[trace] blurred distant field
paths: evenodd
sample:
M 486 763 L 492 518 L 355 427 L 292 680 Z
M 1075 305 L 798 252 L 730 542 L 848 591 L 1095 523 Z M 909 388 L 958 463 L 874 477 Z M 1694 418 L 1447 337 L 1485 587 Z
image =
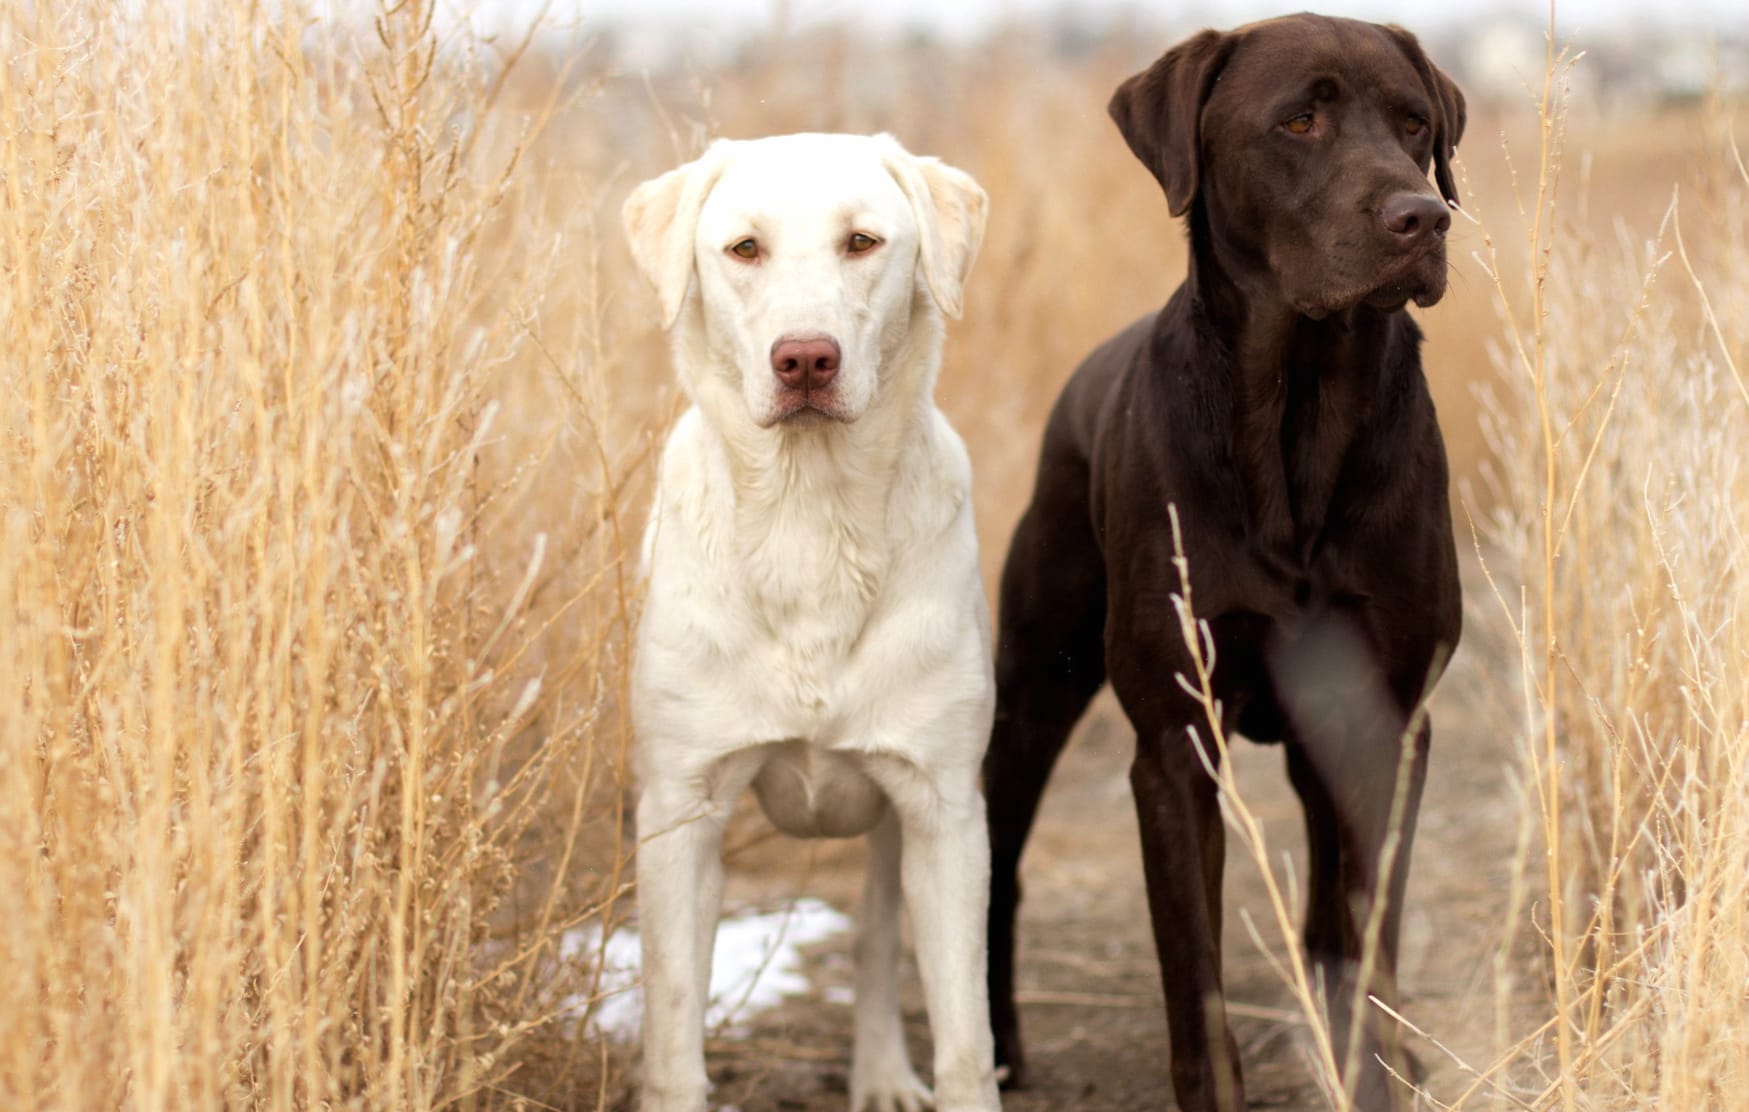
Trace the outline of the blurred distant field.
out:
M 1023 28 L 974 45 L 876 44 L 829 32 L 752 40 L 730 61 L 651 73 L 617 71 L 589 34 L 474 40 L 409 0 L 351 24 L 230 0 L 119 12 L 99 0 L 0 11 L 0 652 L 14 671 L 0 711 L 0 964 L 0 1106 L 22 1108 L 623 1107 L 636 1066 L 625 1051 L 582 1035 L 597 980 L 593 953 L 559 944 L 631 913 L 626 642 L 640 600 L 635 555 L 654 451 L 682 401 L 618 228 L 618 205 L 634 184 L 698 153 L 709 139 L 804 130 L 885 130 L 974 174 L 992 195 L 991 228 L 947 348 L 939 400 L 972 449 L 985 568 L 993 578 L 1029 488 L 1038 432 L 1058 387 L 1096 341 L 1162 302 L 1183 274 L 1183 236 L 1103 113 L 1111 88 L 1170 43 L 1138 32 L 1062 52 Z M 1500 921 L 1463 919 L 1460 876 L 1431 888 L 1425 913 L 1486 941 L 1502 995 L 1479 1059 L 1444 1067 L 1438 1099 L 1461 1107 L 1734 1108 L 1749 1074 L 1740 992 L 1749 978 L 1749 641 L 1746 560 L 1749 181 L 1733 140 L 1743 117 L 1728 99 L 1563 118 L 1532 73 L 1522 107 L 1476 106 L 1463 142 L 1451 293 L 1418 317 L 1458 485 L 1460 536 L 1473 515 L 1487 574 L 1473 574 L 1466 678 L 1440 705 L 1499 743 L 1469 774 L 1511 803 Z M 743 871 L 787 869 L 801 858 L 748 823 L 731 838 Z M 808 851 L 828 894 L 846 891 L 844 853 Z M 1682 255 L 1666 215 L 1679 189 Z

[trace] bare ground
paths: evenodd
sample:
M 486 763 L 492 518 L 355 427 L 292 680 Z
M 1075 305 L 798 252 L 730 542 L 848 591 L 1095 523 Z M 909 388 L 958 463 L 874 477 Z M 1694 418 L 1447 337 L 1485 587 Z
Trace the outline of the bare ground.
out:
M 1050 786 L 1025 860 L 1021 936 L 1022 1015 L 1034 1083 L 1028 1090 L 1004 1095 L 1008 1112 L 1106 1111 L 1174 1108 L 1168 1081 L 1164 1021 L 1127 777 L 1133 739 L 1108 693 L 1095 703 Z M 1510 659 L 1482 645 L 1473 631 L 1436 696 L 1434 752 L 1413 867 L 1400 970 L 1407 1014 L 1468 1062 L 1484 1067 L 1497 1048 L 1503 1008 L 1516 1014 L 1528 1002 L 1518 963 L 1501 960 L 1519 825 L 1503 714 L 1487 693 L 1498 688 L 1482 674 Z M 709 1066 L 717 1103 L 747 1112 L 841 1110 L 847 1107 L 853 966 L 847 937 L 811 952 L 809 973 L 816 990 L 712 1039 Z M 1290 993 L 1246 930 L 1245 914 L 1276 953 L 1283 949 L 1258 868 L 1230 836 L 1226 882 L 1225 975 L 1252 1108 L 1325 1108 L 1306 1062 L 1305 1031 Z M 798 895 L 814 894 L 853 914 L 861 879 L 861 843 L 801 843 L 763 835 L 752 817 L 737 830 L 743 847 L 731 856 L 729 904 L 769 906 Z M 1285 778 L 1279 748 L 1234 742 L 1242 794 L 1265 823 L 1272 857 L 1285 884 L 1284 854 L 1298 862 L 1303 842 L 1297 803 Z M 1448 1102 L 1473 1080 L 1441 1050 L 1412 1038 L 1432 1092 Z M 926 1079 L 930 1060 L 927 1025 L 914 968 L 907 959 L 905 1016 L 914 1060 Z

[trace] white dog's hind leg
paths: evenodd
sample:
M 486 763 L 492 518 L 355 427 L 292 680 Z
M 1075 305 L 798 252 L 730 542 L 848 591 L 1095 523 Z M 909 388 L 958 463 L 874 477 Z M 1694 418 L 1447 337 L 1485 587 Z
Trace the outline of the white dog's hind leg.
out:
M 986 922 L 990 868 L 983 800 L 973 767 L 931 781 L 914 772 L 899 775 L 890 796 L 901 821 L 903 836 L 902 884 L 924 987 L 934 1045 L 935 1106 L 944 1112 L 995 1112 L 1000 1108 L 990 1027 L 986 975 Z
M 698 798 L 668 785 L 647 785 L 640 796 L 637 817 L 641 843 L 637 855 L 638 904 L 643 956 L 643 1112 L 704 1112 L 708 1087 L 704 1059 L 704 1022 L 715 933 L 721 905 L 723 878 L 720 843 L 729 808 L 712 800 Z
M 902 837 L 897 814 L 890 808 L 868 836 L 868 864 L 856 946 L 857 976 L 855 1003 L 855 1032 L 851 1089 L 851 1112 L 917 1112 L 932 1106 L 929 1090 L 915 1074 L 906 1049 L 899 998 L 898 973 L 900 934 Z

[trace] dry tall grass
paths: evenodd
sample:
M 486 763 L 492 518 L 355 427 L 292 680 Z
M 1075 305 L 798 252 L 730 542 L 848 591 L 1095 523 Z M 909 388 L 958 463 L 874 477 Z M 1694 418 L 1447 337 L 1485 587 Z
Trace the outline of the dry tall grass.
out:
M 580 355 L 545 373 L 534 314 L 564 232 L 516 170 L 518 150 L 470 125 L 490 110 L 505 59 L 437 48 L 427 3 L 386 4 L 372 27 L 337 33 L 241 0 L 140 8 L 88 2 L 7 6 L 0 16 L 0 315 L 7 323 L 0 411 L 0 652 L 14 676 L 0 718 L 0 966 L 0 1104 L 9 1108 L 432 1107 L 488 1096 L 517 1066 L 517 1041 L 553 1010 L 553 931 L 615 895 L 612 809 L 582 807 L 617 771 L 617 637 L 633 600 L 618 521 L 620 467 L 595 426 Z M 600 873 L 571 869 L 530 908 L 507 902 L 531 831 L 552 861 L 577 852 L 586 818 L 609 825 Z M 534 246 L 511 257 L 498 247 L 507 236 Z
M 1505 318 L 1505 364 L 1490 415 L 1492 511 L 1481 530 L 1497 593 L 1493 616 L 1520 651 L 1516 675 L 1501 669 L 1523 706 L 1523 757 L 1536 852 L 1524 861 L 1514 920 L 1547 948 L 1547 1021 L 1525 1036 L 1507 1058 L 1535 1063 L 1539 1083 L 1521 1094 L 1526 1107 L 1704 1109 L 1741 1107 L 1749 1070 L 1743 994 L 1749 979 L 1749 523 L 1749 389 L 1744 376 L 1749 344 L 1749 177 L 1720 106 L 1696 188 L 1674 201 L 1656 239 L 1598 237 L 1575 218 L 1586 202 L 1564 154 L 1568 119 L 1558 92 L 1566 62 L 1552 57 L 1542 103 L 1539 154 L 1523 172 L 1519 209 L 1527 265 L 1496 271 Z

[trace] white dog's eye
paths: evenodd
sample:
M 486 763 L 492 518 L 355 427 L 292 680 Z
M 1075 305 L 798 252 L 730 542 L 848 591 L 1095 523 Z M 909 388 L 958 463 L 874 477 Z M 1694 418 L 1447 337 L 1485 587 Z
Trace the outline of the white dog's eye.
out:
M 847 250 L 852 254 L 860 254 L 868 252 L 880 244 L 880 240 L 863 233 L 852 233 L 847 243 Z
M 741 259 L 748 260 L 756 259 L 759 255 L 759 246 L 755 239 L 749 237 L 734 244 L 729 248 L 730 252 Z

